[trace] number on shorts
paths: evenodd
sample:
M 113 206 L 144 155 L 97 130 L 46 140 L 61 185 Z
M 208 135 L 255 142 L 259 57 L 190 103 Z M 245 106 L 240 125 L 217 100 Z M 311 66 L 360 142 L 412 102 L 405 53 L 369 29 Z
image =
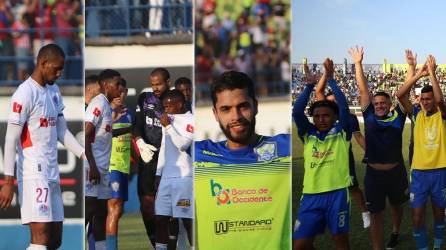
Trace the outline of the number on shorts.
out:
M 37 194 L 36 201 L 38 203 L 44 202 L 45 203 L 47 202 L 48 192 L 48 188 L 37 188 L 36 190 Z M 44 190 L 45 192 L 44 200 L 43 201 L 41 200 L 43 192 Z
M 338 227 L 343 227 L 345 224 L 345 214 L 340 214 L 342 215 L 339 215 L 338 219 L 339 219 L 338 223 Z

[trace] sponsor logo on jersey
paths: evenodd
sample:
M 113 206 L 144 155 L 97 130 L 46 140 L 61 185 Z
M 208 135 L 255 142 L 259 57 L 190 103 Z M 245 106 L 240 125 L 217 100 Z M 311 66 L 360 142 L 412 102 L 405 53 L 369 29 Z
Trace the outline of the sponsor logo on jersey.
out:
M 93 114 L 97 117 L 99 117 L 101 113 L 101 111 L 97 108 L 95 108 L 93 112 Z
M 22 107 L 22 105 L 16 102 L 14 102 L 13 105 L 13 112 L 17 113 L 21 113 Z
M 48 206 L 44 203 L 43 203 L 39 205 L 39 209 L 38 209 L 40 217 L 41 216 L 48 216 L 49 212 L 49 210 Z
M 237 205 L 251 203 L 269 203 L 273 201 L 273 199 L 268 188 L 260 187 L 252 188 L 246 187 L 240 188 L 234 187 L 226 189 L 219 183 L 218 183 L 212 179 L 210 180 L 211 196 L 216 198 L 217 205 Z
M 45 117 L 41 118 L 40 119 L 40 127 L 52 127 L 56 126 L 56 118 L 54 117 L 43 118 Z
M 277 158 L 276 142 L 264 142 L 259 146 L 255 148 L 254 147 L 254 151 L 257 155 L 258 161 L 270 161 L 276 158 Z
M 234 232 L 248 232 L 257 231 L 272 230 L 272 223 L 275 218 L 266 218 L 268 219 L 245 220 L 224 220 L 214 221 L 214 234 L 219 235 L 226 234 Z
M 222 185 L 216 182 L 215 183 L 213 179 L 210 180 L 211 193 L 212 197 L 216 197 L 217 201 L 217 204 L 220 205 L 231 204 L 230 197 L 230 190 L 228 189 L 223 189 Z
M 120 185 L 120 183 L 116 181 L 115 181 L 111 183 L 111 187 L 114 192 L 118 192 Z
M 177 202 L 176 206 L 181 207 L 190 207 L 191 205 L 191 203 L 189 199 L 181 199 Z
M 222 154 L 218 154 L 210 151 L 204 150 L 202 152 L 203 154 L 217 157 L 223 157 L 223 156 Z

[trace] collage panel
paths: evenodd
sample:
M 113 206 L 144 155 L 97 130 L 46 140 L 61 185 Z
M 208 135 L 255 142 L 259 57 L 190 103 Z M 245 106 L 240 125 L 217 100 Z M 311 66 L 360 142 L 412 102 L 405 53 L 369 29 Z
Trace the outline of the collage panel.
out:
M 378 1 L 371 2 L 357 1 L 294 1 L 292 5 L 293 16 L 292 27 L 293 48 L 291 55 L 292 68 L 293 130 L 293 216 L 294 224 L 293 241 L 294 249 L 348 249 L 443 249 L 445 208 L 446 204 L 446 168 L 445 153 L 446 109 L 444 95 L 446 89 L 445 48 L 441 42 L 445 37 L 437 31 L 446 20 L 438 11 L 446 7 L 442 1 L 433 1 L 427 6 L 417 1 L 409 1 L 402 5 L 396 2 Z
M 291 200 L 290 109 L 289 88 L 290 76 L 289 51 L 290 14 L 288 1 L 248 1 L 238 4 L 228 1 L 205 1 L 195 3 L 195 108 L 194 182 L 196 219 L 195 228 L 197 249 L 291 249 Z
M 85 189 L 86 249 L 171 249 L 189 249 L 192 242 L 193 190 L 191 146 L 194 127 L 192 111 L 193 75 L 192 3 L 188 1 L 89 1 L 86 7 L 85 90 L 86 109 L 85 113 L 86 153 L 88 160 L 85 166 Z
M 0 1 L 0 157 L 0 249 L 41 249 L 43 244 L 51 248 L 72 249 L 83 249 L 83 183 L 82 179 L 83 131 L 83 32 L 83 7 L 81 1 L 35 1 Z

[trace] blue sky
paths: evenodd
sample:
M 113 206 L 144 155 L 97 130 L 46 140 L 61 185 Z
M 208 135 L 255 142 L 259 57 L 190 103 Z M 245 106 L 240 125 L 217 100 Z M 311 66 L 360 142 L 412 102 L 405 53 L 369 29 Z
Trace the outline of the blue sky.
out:
M 348 52 L 348 48 L 354 45 L 360 45 L 365 48 L 364 63 L 382 63 L 384 58 L 387 58 L 389 63 L 405 63 L 404 49 L 409 48 L 418 54 L 418 63 L 424 62 L 428 54 L 433 54 L 437 59 L 437 63 L 446 63 L 446 1 L 442 0 L 347 0 L 292 0 L 292 63 L 300 63 L 303 57 L 307 57 L 309 62 L 321 62 L 327 57 L 332 57 L 335 63 L 342 63 L 344 57 L 351 61 Z

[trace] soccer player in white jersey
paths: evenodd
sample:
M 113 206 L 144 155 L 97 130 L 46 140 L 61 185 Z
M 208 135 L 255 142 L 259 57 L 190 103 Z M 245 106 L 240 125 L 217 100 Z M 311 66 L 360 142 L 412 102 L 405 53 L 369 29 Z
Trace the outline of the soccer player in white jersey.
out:
M 14 191 L 14 167 L 16 155 L 16 146 L 18 151 L 17 172 L 19 201 L 21 209 L 22 224 L 30 226 L 31 242 L 27 250 L 54 249 L 60 248 L 62 237 L 62 225 L 64 217 L 59 171 L 57 160 L 57 140 L 62 143 L 77 156 L 83 158 L 84 150 L 67 128 L 63 113 L 64 107 L 59 89 L 54 83 L 60 76 L 64 66 L 65 55 L 62 49 L 53 43 L 41 48 L 38 53 L 36 67 L 31 76 L 21 84 L 12 96 L 5 143 L 4 172 L 5 183 L 0 192 L 0 208 L 6 208 L 10 206 Z
M 85 167 L 86 172 L 85 193 L 85 216 L 86 224 L 92 223 L 96 250 L 105 249 L 105 226 L 107 214 L 107 200 L 110 198 L 111 192 L 109 185 L 109 177 L 108 175 L 111 151 L 112 139 L 112 111 L 110 103 L 114 98 L 119 97 L 123 89 L 120 83 L 121 77 L 119 72 L 110 69 L 106 69 L 101 72 L 99 76 L 99 82 L 101 89 L 101 93 L 92 99 L 86 110 L 85 117 L 85 152 L 88 162 Z
M 155 182 L 157 193 L 155 202 L 156 224 L 156 250 L 169 249 L 176 249 L 176 240 L 178 233 L 178 220 L 180 217 L 187 231 L 189 242 L 192 246 L 192 226 L 193 210 L 192 206 L 193 194 L 192 160 L 190 151 L 193 138 L 193 116 L 188 110 L 186 113 L 185 99 L 184 95 L 178 90 L 169 90 L 162 96 L 162 102 L 165 112 L 161 115 L 160 120 L 162 126 L 162 140 L 159 155 Z

